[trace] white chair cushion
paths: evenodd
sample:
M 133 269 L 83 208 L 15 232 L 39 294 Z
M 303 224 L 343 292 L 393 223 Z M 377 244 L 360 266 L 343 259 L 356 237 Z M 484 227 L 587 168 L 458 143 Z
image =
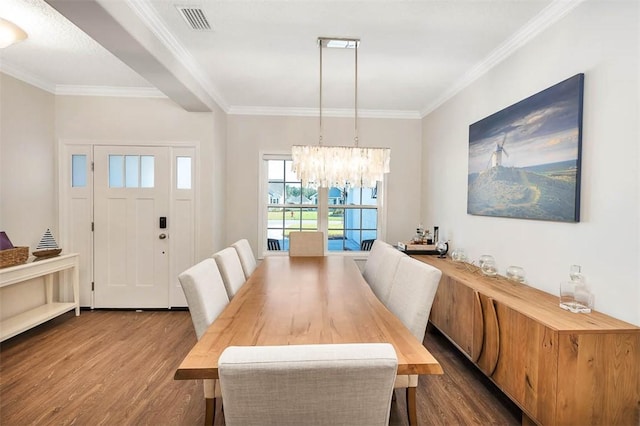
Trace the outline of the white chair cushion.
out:
M 392 391 L 397 369 L 397 357 L 391 344 L 372 344 L 229 347 L 219 357 L 219 374 L 225 407 L 225 421 L 228 426 L 277 425 L 354 425 L 371 426 L 388 424 Z
M 233 297 L 246 281 L 243 269 L 237 252 L 233 247 L 228 247 L 214 254 L 213 257 L 220 271 L 229 299 L 232 299 Z
M 229 300 L 221 275 L 213 259 L 208 258 L 191 267 L 185 271 L 179 274 L 178 278 L 186 298 L 189 309 L 196 334 L 199 340 L 209 326 L 218 316 L 227 305 Z
M 384 254 L 386 248 L 393 248 L 392 246 L 385 242 L 381 240 L 375 240 L 369 253 L 363 269 L 362 275 L 369 284 L 372 282 L 377 272 Z
M 440 270 L 410 257 L 404 256 L 398 263 L 396 272 L 393 278 L 388 300 L 385 304 L 390 311 L 395 314 L 419 341 L 423 341 L 431 308 L 439 283 L 442 274 Z
M 231 245 L 236 251 L 240 260 L 243 271 L 246 279 L 248 279 L 255 269 L 257 265 L 256 259 L 254 255 L 253 251 L 247 239 L 242 239 L 237 241 Z
M 382 303 L 386 305 L 388 299 L 391 291 L 394 277 L 396 274 L 400 260 L 409 256 L 391 246 L 383 248 L 380 259 L 378 260 L 379 266 L 376 271 L 369 284 L 374 293 Z

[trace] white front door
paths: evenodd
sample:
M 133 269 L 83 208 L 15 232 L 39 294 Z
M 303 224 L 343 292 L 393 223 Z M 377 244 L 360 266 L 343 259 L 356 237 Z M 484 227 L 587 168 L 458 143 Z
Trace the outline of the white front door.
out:
M 170 184 L 171 178 L 170 147 L 95 146 L 94 151 L 94 223 L 94 252 L 95 308 L 170 308 L 169 243 Z

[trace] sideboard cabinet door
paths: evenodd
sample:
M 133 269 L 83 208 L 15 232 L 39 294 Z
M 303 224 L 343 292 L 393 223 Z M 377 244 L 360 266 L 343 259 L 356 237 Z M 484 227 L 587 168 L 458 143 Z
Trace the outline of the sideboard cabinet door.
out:
M 640 424 L 640 364 L 637 357 L 640 352 L 640 334 L 622 332 L 604 333 L 561 333 L 559 342 L 557 424 L 582 424 L 605 425 Z
M 491 377 L 494 382 L 519 405 L 531 418 L 535 418 L 542 424 L 555 424 L 557 374 L 558 333 L 544 326 L 540 323 L 500 303 L 494 302 L 499 325 L 499 358 L 496 368 Z
M 456 281 L 454 278 L 443 275 L 437 290 L 432 307 L 430 317 L 430 322 L 441 331 L 469 357 L 473 357 L 473 337 L 474 323 L 475 295 L 473 289 Z

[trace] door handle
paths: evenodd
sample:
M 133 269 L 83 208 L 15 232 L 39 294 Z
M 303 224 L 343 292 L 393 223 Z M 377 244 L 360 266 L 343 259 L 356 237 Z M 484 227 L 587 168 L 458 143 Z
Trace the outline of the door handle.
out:
M 167 238 L 167 235 L 165 233 L 161 233 L 159 236 L 159 240 L 160 239 L 162 240 Z

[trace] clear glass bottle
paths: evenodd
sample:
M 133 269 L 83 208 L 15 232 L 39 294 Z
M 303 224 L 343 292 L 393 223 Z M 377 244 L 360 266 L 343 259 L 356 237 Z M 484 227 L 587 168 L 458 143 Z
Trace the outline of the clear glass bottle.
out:
M 581 265 L 571 265 L 569 273 L 570 281 L 560 283 L 560 307 L 574 313 L 590 313 L 593 307 L 594 297 L 581 272 Z

